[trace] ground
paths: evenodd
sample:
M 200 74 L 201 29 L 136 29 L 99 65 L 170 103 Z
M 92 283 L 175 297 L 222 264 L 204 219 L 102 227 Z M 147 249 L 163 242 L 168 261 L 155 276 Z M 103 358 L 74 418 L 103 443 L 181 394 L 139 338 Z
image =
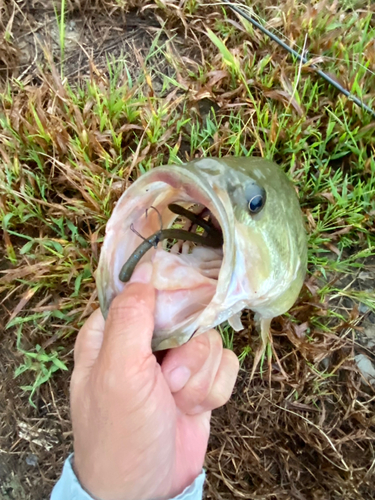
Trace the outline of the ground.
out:
M 250 374 L 259 339 L 251 312 L 243 312 L 244 330 L 236 335 L 226 324 L 221 327 L 224 343 L 239 355 L 242 367 L 231 402 L 213 414 L 212 431 L 206 463 L 208 474 L 205 494 L 207 499 L 375 499 L 374 474 L 375 400 L 374 396 L 375 292 L 375 126 L 374 117 L 348 100 L 318 76 L 309 64 L 301 65 L 276 44 L 218 2 L 186 1 L 67 0 L 54 2 L 2 0 L 0 6 L 1 133 L 0 206 L 3 236 L 0 249 L 0 288 L 3 323 L 0 358 L 1 376 L 0 499 L 47 499 L 72 445 L 68 403 L 74 339 L 85 318 L 98 306 L 94 278 L 106 223 L 119 196 L 141 173 L 162 164 L 175 163 L 202 156 L 251 155 L 272 158 L 287 172 L 299 195 L 309 238 L 309 265 L 306 282 L 293 309 L 272 322 L 272 357 L 271 372 L 266 361 L 250 382 Z M 375 110 L 375 6 L 369 1 L 316 1 L 266 0 L 247 3 L 253 15 L 300 53 L 305 49 L 315 63 Z

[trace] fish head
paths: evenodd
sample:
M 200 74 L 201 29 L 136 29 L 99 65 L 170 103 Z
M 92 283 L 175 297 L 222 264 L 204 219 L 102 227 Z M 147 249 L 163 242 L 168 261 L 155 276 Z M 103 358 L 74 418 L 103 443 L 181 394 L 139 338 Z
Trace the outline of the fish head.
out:
M 160 219 L 164 227 L 171 227 L 177 216 L 168 210 L 168 204 L 176 203 L 187 208 L 194 204 L 206 208 L 222 232 L 223 247 L 219 250 L 196 248 L 188 255 L 171 254 L 165 245 L 148 251 L 138 265 L 149 260 L 153 265 L 152 281 L 157 291 L 154 335 L 152 345 L 154 351 L 175 347 L 237 315 L 245 308 L 250 308 L 262 318 L 272 318 L 287 311 L 296 300 L 304 279 L 306 267 L 306 237 L 296 192 L 284 172 L 275 163 L 259 158 L 209 158 L 198 160 L 179 166 L 159 167 L 139 178 L 121 197 L 107 225 L 97 276 L 98 294 L 103 314 L 106 318 L 112 300 L 126 286 L 118 279 L 121 268 L 141 242 L 141 238 L 130 229 L 137 226 L 137 231 L 146 237 L 160 229 Z M 209 267 L 219 262 L 216 274 Z M 146 212 L 152 205 L 156 210 Z

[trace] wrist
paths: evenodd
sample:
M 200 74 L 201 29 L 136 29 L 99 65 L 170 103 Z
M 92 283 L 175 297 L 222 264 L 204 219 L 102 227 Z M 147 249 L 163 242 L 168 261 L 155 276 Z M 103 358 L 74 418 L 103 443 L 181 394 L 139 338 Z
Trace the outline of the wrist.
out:
M 66 460 L 64 466 L 63 473 L 59 481 L 56 485 L 55 489 L 58 489 L 61 484 L 69 485 L 69 489 L 64 489 L 64 494 L 60 497 L 52 495 L 51 500 L 66 500 L 66 498 L 73 498 L 79 500 L 108 500 L 105 498 L 101 498 L 97 497 L 87 490 L 84 487 L 79 480 L 79 477 L 75 469 L 74 454 L 72 453 Z M 201 500 L 203 492 L 204 483 L 206 474 L 203 468 L 191 484 L 184 489 L 181 493 L 175 496 L 168 496 L 157 499 L 160 500 Z M 155 497 L 151 496 L 149 497 L 143 497 L 138 500 L 155 500 Z M 122 500 L 127 500 L 127 496 Z

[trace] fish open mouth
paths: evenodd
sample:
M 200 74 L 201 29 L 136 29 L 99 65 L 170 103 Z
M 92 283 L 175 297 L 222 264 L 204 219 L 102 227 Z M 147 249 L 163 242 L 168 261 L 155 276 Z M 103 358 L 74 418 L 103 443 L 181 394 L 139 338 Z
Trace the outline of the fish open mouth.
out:
M 163 216 L 155 206 L 149 207 L 157 212 L 159 218 L 160 226 L 155 233 L 147 237 L 143 236 L 135 229 L 132 223 L 130 227 L 131 231 L 141 238 L 142 242 L 134 251 L 122 268 L 119 277 L 122 282 L 128 282 L 136 266 L 147 252 L 152 248 L 158 249 L 159 242 L 166 242 L 162 248 L 163 252 L 169 252 L 174 255 L 182 254 L 184 255 L 197 254 L 194 249 L 196 245 L 218 249 L 222 249 L 223 242 L 221 229 L 216 219 L 212 214 L 207 207 L 200 205 L 193 205 L 192 207 L 186 208 L 180 205 L 174 203 L 168 205 L 168 210 L 177 215 L 177 219 L 173 222 L 172 226 L 166 229 L 163 226 Z M 217 278 L 220 265 L 217 271 L 205 273 L 206 266 L 202 269 L 204 273 Z M 147 218 L 149 208 L 145 212 Z M 206 260 L 205 255 L 201 257 Z M 190 260 L 194 260 L 193 256 Z
M 152 283 L 157 291 L 155 318 L 155 330 L 153 340 L 153 349 L 158 350 L 173 347 L 183 343 L 196 332 L 198 319 L 208 308 L 217 293 L 225 252 L 226 231 L 228 227 L 225 210 L 215 195 L 192 179 L 186 179 L 186 175 L 172 174 L 158 169 L 139 179 L 123 196 L 119 201 L 108 224 L 99 267 L 100 286 L 98 286 L 103 314 L 107 313 L 111 301 L 123 288 L 130 279 L 134 270 L 144 262 L 151 262 L 153 267 Z
M 155 332 L 162 332 L 172 329 L 174 325 L 186 323 L 208 306 L 215 294 L 217 286 L 223 256 L 222 243 L 222 234 L 220 226 L 208 208 L 197 203 L 191 206 L 174 203 L 167 206 L 166 211 L 172 212 L 176 217 L 168 228 L 164 229 L 162 224 L 164 212 L 160 212 L 156 207 L 149 208 L 145 214 L 144 224 L 136 224 L 137 229 L 132 225 L 130 229 L 142 240 L 140 244 L 124 264 L 120 272 L 120 280 L 126 282 L 131 278 L 131 270 L 145 261 L 151 262 L 153 266 L 152 283 L 157 291 L 157 296 L 155 320 Z M 150 209 L 155 210 L 160 226 L 152 235 L 146 234 L 152 229 L 148 222 Z M 170 219 L 168 212 L 164 217 Z

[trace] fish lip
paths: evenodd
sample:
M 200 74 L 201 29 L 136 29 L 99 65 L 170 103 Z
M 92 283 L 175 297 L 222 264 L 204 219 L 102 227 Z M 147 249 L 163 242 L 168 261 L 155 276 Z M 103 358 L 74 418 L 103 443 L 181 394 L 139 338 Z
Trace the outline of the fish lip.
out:
M 132 208 L 139 210 L 139 206 L 142 202 L 136 202 L 137 193 L 144 192 L 152 192 L 153 186 L 162 183 L 168 184 L 178 190 L 182 190 L 188 193 L 194 201 L 208 206 L 220 224 L 223 236 L 223 258 L 215 294 L 210 303 L 198 315 L 181 328 L 181 334 L 168 332 L 168 336 L 174 336 L 178 344 L 184 344 L 194 333 L 201 333 L 217 325 L 215 310 L 218 304 L 223 303 L 226 298 L 235 265 L 235 244 L 234 225 L 229 222 L 233 219 L 233 209 L 231 203 L 224 203 L 220 196 L 216 193 L 214 181 L 210 182 L 196 170 L 192 171 L 183 166 L 177 166 L 159 167 L 143 175 L 124 192 L 118 201 L 106 226 L 106 234 L 100 256 L 97 277 L 98 297 L 103 316 L 107 317 L 112 299 L 122 291 L 115 286 L 111 288 L 111 272 L 109 264 L 111 251 L 110 244 L 110 234 L 116 231 L 118 217 L 125 205 L 129 204 L 128 211 L 131 217 Z M 152 346 L 154 351 L 163 349 L 163 336 L 158 341 L 154 340 Z M 149 207 L 143 205 L 143 210 Z M 116 270 L 112 273 L 116 276 Z M 134 220 L 138 219 L 136 214 Z

